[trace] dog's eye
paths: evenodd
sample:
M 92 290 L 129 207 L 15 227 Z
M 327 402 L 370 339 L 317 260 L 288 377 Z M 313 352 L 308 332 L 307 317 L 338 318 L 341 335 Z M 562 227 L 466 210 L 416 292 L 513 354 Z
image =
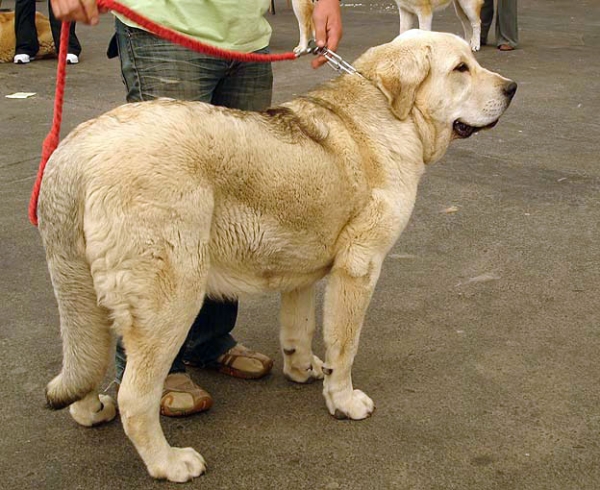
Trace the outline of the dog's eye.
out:
M 469 68 L 467 64 L 463 62 L 460 62 L 454 69 L 454 71 L 463 72 L 468 72 L 469 70 Z

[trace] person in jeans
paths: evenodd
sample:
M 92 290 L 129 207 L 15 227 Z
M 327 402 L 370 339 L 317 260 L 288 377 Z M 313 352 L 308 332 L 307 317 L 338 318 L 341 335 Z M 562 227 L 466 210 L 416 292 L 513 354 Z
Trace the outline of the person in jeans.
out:
M 128 102 L 151 100 L 158 97 L 202 101 L 221 106 L 245 110 L 258 111 L 266 109 L 271 103 L 273 75 L 270 63 L 231 61 L 202 54 L 157 37 L 117 14 L 116 33 L 109 49 L 109 56 L 118 54 Z M 191 380 L 186 372 L 186 365 L 216 369 L 226 374 L 247 379 L 259 378 L 270 372 L 273 364 L 272 360 L 239 344 L 231 335 L 237 316 L 237 301 L 216 301 L 206 298 L 166 379 L 161 400 L 161 414 L 169 416 L 183 416 L 209 409 L 213 402 L 210 395 Z M 125 0 L 124 4 L 159 24 L 220 48 L 242 52 L 268 53 L 271 28 L 264 16 L 269 6 L 269 0 L 228 0 L 174 3 L 170 8 L 159 8 L 150 0 Z M 339 0 L 319 0 L 314 10 L 317 44 L 335 50 L 342 35 Z M 64 20 L 75 20 L 94 25 L 98 23 L 98 10 L 95 0 L 51 0 L 56 16 Z M 122 379 L 126 363 L 125 349 L 118 343 L 116 359 L 117 383 Z M 320 57 L 312 61 L 314 68 L 322 65 L 326 60 Z
M 496 44 L 499 50 L 504 51 L 512 51 L 518 46 L 518 29 L 517 0 L 497 0 L 496 13 Z M 481 10 L 481 45 L 486 45 L 488 35 L 494 16 L 494 0 L 485 0 Z
M 15 54 L 13 60 L 15 64 L 27 64 L 34 60 L 40 48 L 38 39 L 38 35 L 35 22 L 36 6 L 36 0 L 16 0 L 15 5 L 15 35 L 16 39 Z M 79 62 L 79 56 L 81 52 L 81 46 L 75 32 L 75 21 L 70 26 L 70 32 L 67 59 L 67 63 L 71 64 L 75 64 Z M 49 18 L 52 35 L 57 54 L 58 53 L 60 42 L 60 38 L 61 22 L 55 17 L 49 2 Z

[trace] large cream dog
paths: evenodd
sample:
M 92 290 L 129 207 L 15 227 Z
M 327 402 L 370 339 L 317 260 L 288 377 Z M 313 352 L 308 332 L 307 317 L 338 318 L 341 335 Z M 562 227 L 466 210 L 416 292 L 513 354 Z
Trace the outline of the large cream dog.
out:
M 453 2 L 456 13 L 462 24 L 466 40 L 468 40 L 473 51 L 479 51 L 480 47 L 481 26 L 480 13 L 484 0 L 395 0 L 399 11 L 400 21 L 400 34 L 404 33 L 415 26 L 415 20 L 418 20 L 418 27 L 423 30 L 432 31 L 433 12 L 446 7 Z M 313 33 L 312 16 L 313 0 L 292 0 L 292 6 L 299 23 L 300 39 L 299 43 L 295 50 L 302 51 L 306 49 Z
M 97 394 L 110 360 L 112 334 L 122 335 L 129 362 L 117 397 L 123 426 L 153 477 L 182 482 L 202 474 L 206 463 L 194 449 L 169 447 L 159 424 L 159 403 L 163 381 L 205 296 L 226 297 L 277 291 L 282 292 L 281 341 L 284 374 L 298 383 L 324 377 L 324 396 L 329 413 L 339 418 L 364 419 L 375 409 L 371 398 L 352 386 L 351 369 L 363 321 L 386 254 L 397 240 L 411 215 L 419 181 L 426 165 L 440 159 L 453 139 L 469 137 L 474 131 L 493 126 L 508 106 L 516 89 L 516 83 L 479 66 L 465 41 L 453 35 L 413 30 L 386 44 L 370 49 L 354 63 L 360 74 L 345 74 L 304 96 L 262 113 L 241 112 L 199 103 L 162 100 L 124 105 L 75 129 L 62 143 L 49 161 L 42 183 L 38 211 L 40 231 L 59 308 L 64 348 L 63 371 L 47 385 L 46 398 L 52 408 L 68 407 L 77 422 L 90 426 L 115 417 L 115 404 L 109 396 Z M 315 282 L 328 276 L 324 304 L 325 363 L 312 354 Z

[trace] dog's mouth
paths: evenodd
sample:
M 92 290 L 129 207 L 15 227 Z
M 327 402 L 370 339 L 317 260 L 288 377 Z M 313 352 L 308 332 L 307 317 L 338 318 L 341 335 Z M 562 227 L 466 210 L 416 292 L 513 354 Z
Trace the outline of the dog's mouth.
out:
M 486 126 L 482 126 L 478 127 L 469 125 L 459 120 L 455 120 L 453 124 L 453 130 L 456 135 L 461 138 L 468 138 L 473 134 L 481 130 L 493 128 L 497 124 L 498 120 L 496 120 Z

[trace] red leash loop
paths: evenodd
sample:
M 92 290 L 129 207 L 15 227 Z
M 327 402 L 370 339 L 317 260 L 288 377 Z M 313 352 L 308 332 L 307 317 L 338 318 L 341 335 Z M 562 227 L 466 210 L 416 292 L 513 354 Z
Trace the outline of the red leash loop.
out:
M 297 55 L 292 52 L 277 54 L 242 53 L 226 50 L 205 44 L 172 30 L 159 25 L 135 12 L 127 7 L 113 0 L 97 0 L 98 6 L 120 13 L 148 31 L 160 37 L 181 45 L 189 49 L 213 56 L 237 61 L 250 62 L 271 62 L 297 59 Z M 37 211 L 37 204 L 44 170 L 47 162 L 58 145 L 60 133 L 66 76 L 66 61 L 70 22 L 63 22 L 61 28 L 59 54 L 53 120 L 51 129 L 43 143 L 41 160 L 29 204 L 28 211 L 29 220 L 34 226 L 38 226 Z

